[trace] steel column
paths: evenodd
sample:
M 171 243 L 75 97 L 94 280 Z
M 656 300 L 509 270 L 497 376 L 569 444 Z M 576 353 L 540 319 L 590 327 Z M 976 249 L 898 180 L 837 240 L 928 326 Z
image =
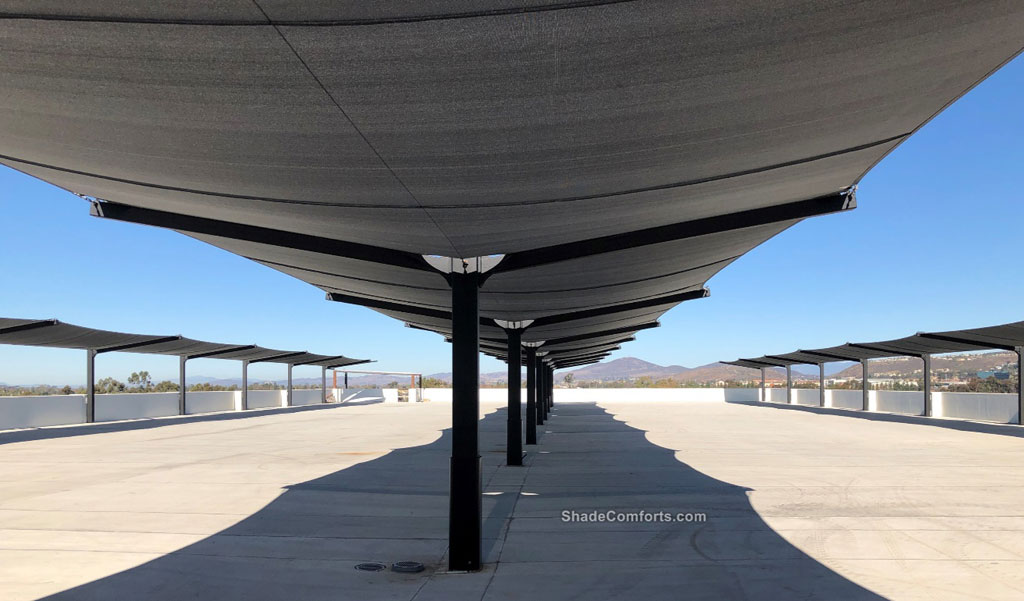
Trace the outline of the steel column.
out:
M 793 404 L 792 393 L 792 374 L 791 365 L 787 364 L 786 367 L 786 392 L 787 404 Z
M 179 404 L 178 411 L 179 415 L 186 415 L 186 364 L 188 357 L 186 356 L 179 356 Z
M 326 373 L 327 369 L 326 366 L 322 366 L 322 386 L 321 390 L 322 394 L 321 403 L 327 403 Z
M 1018 424 L 1024 424 L 1024 388 L 1020 385 L 1024 375 L 1024 347 L 1015 347 L 1015 351 L 1017 355 L 1018 373 Z
M 538 417 L 536 391 L 536 366 L 537 360 L 535 347 L 526 347 L 526 366 L 527 380 L 526 387 L 527 397 L 526 420 L 526 444 L 537 444 L 537 423 Z
M 450 475 L 449 538 L 449 569 L 453 571 L 475 571 L 481 568 L 481 541 L 482 507 L 481 470 L 478 443 L 479 399 L 479 292 L 480 274 L 451 272 L 449 276 L 452 290 L 452 450 Z
M 536 362 L 535 369 L 536 373 L 535 378 L 537 413 L 536 411 L 537 425 L 543 425 L 545 420 L 545 411 L 544 404 L 545 404 L 543 388 L 543 372 L 544 364 L 542 358 L 538 358 Z
M 86 394 L 85 417 L 86 424 L 95 422 L 95 402 L 96 398 L 95 387 L 95 360 L 97 353 L 95 349 L 87 349 L 87 375 Z
M 920 357 L 923 361 L 923 381 L 924 411 L 924 416 L 932 417 L 934 412 L 931 389 L 932 389 L 931 376 L 931 354 L 924 354 Z
M 347 371 L 345 372 L 344 373 L 344 388 L 348 390 L 349 385 L 348 378 L 349 375 Z
M 869 391 L 869 382 L 868 359 L 861 359 L 862 369 L 862 411 L 868 411 L 870 406 L 869 399 L 870 396 Z
M 818 363 L 819 371 L 819 406 L 824 408 L 825 404 L 825 368 L 824 363 Z
M 508 393 L 506 461 L 509 466 L 522 466 L 522 447 L 521 364 L 521 330 L 510 328 L 507 332 L 508 366 Z
M 761 401 L 764 402 L 768 401 L 766 394 L 766 370 L 765 366 L 760 368 L 761 376 Z
M 242 376 L 241 399 L 241 410 L 248 410 L 247 397 L 248 382 L 247 373 L 249 362 L 248 360 L 242 360 Z
M 293 364 L 289 363 L 287 366 L 287 381 L 286 402 L 286 406 L 291 407 L 293 399 Z

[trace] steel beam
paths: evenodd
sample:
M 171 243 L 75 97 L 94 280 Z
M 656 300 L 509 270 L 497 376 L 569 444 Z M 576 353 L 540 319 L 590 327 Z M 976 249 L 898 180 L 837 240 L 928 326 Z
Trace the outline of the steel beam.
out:
M 273 362 L 290 357 L 294 357 L 302 355 L 307 354 L 307 351 L 302 351 L 298 352 L 290 352 L 274 355 L 267 357 L 255 359 L 250 360 L 250 363 L 269 362 Z
M 613 235 L 506 254 L 504 258 L 490 273 L 495 274 L 535 267 L 579 258 L 724 232 L 781 222 L 790 221 L 852 209 L 857 206 L 852 189 L 807 200 L 749 210 Z
M 94 349 L 96 353 L 102 353 L 122 351 L 132 349 L 180 340 L 183 337 L 179 335 L 177 336 L 173 336 L 163 337 L 147 341 L 138 342 Z
M 211 358 L 217 356 L 256 348 L 257 345 L 253 344 L 251 345 L 243 345 L 231 347 L 215 351 L 189 355 L 188 354 L 187 359 Z
M 521 329 L 508 329 L 507 333 L 508 337 L 508 395 L 506 453 L 506 463 L 510 466 L 521 466 L 523 457 L 522 440 L 521 369 Z
M 922 337 L 942 341 L 977 346 L 983 348 L 997 349 L 1009 351 L 1014 351 L 1017 347 L 1013 345 L 1001 343 L 996 343 L 966 336 L 954 336 L 941 334 L 927 333 L 918 333 L 917 335 Z
M 452 291 L 452 371 L 453 375 L 452 408 L 452 444 L 449 519 L 449 571 L 478 571 L 481 566 L 482 493 L 481 486 L 481 468 L 478 441 L 479 399 L 479 288 L 481 277 L 479 273 L 448 273 Z
M 358 260 L 415 270 L 437 273 L 421 255 L 409 252 L 310 235 L 213 219 L 192 216 L 104 201 L 92 203 L 91 212 L 93 216 L 127 222 L 156 226 L 194 234 L 214 236 L 297 250 Z
M 0 335 L 2 335 L 52 326 L 59 324 L 60 322 L 55 319 L 51 319 L 47 320 L 41 320 L 15 326 L 11 326 L 3 328 L 0 328 Z

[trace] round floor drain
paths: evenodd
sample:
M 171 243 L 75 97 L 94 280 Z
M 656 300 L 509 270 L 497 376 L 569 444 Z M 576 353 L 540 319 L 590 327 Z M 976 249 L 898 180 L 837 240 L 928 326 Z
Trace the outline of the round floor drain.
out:
M 423 564 L 419 562 L 409 561 L 402 561 L 392 564 L 392 570 L 396 572 L 413 573 L 417 573 L 423 571 L 425 568 Z
M 355 569 L 363 571 L 371 571 L 373 572 L 385 570 L 388 567 L 384 564 L 379 562 L 366 562 L 355 565 Z

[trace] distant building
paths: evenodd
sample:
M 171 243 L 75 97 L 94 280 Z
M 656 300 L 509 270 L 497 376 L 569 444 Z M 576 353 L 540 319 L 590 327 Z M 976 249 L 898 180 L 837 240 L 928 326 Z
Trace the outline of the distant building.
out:
M 1009 380 L 1011 373 L 1004 371 L 980 371 L 976 374 L 979 379 L 983 379 L 994 378 L 998 380 Z

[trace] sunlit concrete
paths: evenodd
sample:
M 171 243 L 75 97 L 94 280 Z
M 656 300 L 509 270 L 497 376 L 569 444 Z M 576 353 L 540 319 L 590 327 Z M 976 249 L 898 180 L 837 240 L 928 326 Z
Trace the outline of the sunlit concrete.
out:
M 449 409 L 448 403 L 329 406 L 229 418 L 162 419 L 156 428 L 129 423 L 0 434 L 0 599 L 269 599 L 681 599 L 1018 599 L 1024 596 L 1024 467 L 1024 441 L 1011 426 L 1002 434 L 926 424 L 904 423 L 753 405 L 707 402 L 643 404 L 617 401 L 558 405 L 522 468 L 504 467 L 504 413 L 498 404 L 483 408 L 481 451 L 484 460 L 485 570 L 475 574 L 445 574 Z M 586 523 L 561 521 L 562 511 L 705 512 L 706 523 Z M 354 571 L 358 561 L 424 561 L 428 569 L 419 575 Z

